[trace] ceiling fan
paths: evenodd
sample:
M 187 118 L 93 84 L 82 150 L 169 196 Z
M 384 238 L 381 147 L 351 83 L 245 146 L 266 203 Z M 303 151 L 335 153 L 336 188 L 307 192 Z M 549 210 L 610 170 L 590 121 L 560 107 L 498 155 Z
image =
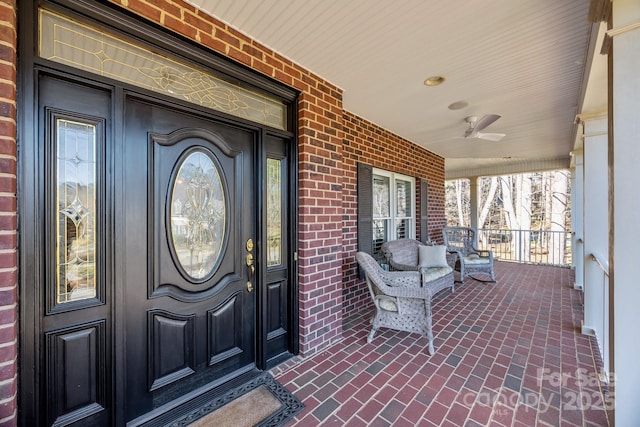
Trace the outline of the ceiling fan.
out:
M 469 126 L 464 135 L 465 138 L 475 138 L 493 141 L 500 141 L 507 134 L 499 133 L 482 133 L 481 131 L 500 118 L 502 116 L 495 114 L 484 115 L 479 121 L 477 116 L 469 116 L 465 118 L 465 122 L 469 124 Z

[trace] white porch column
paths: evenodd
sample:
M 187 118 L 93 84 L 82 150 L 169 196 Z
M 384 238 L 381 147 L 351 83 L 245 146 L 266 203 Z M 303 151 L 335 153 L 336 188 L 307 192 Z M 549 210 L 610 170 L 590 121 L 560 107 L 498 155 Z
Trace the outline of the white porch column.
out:
M 589 119 L 584 122 L 584 198 L 583 202 L 584 214 L 584 251 L 583 255 L 584 271 L 584 321 L 582 332 L 597 337 L 601 352 L 604 352 L 603 341 L 605 329 L 608 333 L 608 319 L 605 319 L 605 310 L 603 304 L 605 296 L 605 287 L 608 282 L 607 278 L 593 256 L 606 266 L 608 261 L 609 233 L 608 142 L 607 118 Z
M 572 242 L 572 265 L 575 277 L 574 288 L 582 290 L 584 285 L 584 238 L 583 221 L 584 211 L 583 207 L 584 193 L 584 171 L 583 150 L 572 152 L 573 159 L 572 160 L 573 167 L 571 173 L 571 220 Z
M 613 0 L 612 29 L 607 33 L 613 38 L 612 53 L 611 95 L 612 101 L 611 107 L 613 135 L 612 156 L 610 160 L 612 183 L 612 196 L 611 211 L 612 233 L 609 262 L 612 269 L 611 283 L 612 313 L 612 372 L 616 375 L 614 380 L 615 404 L 615 424 L 619 426 L 640 426 L 639 398 L 640 394 L 640 335 L 637 328 L 640 323 L 640 283 L 638 247 L 640 236 L 640 124 L 638 113 L 640 109 L 640 2 L 636 0 Z

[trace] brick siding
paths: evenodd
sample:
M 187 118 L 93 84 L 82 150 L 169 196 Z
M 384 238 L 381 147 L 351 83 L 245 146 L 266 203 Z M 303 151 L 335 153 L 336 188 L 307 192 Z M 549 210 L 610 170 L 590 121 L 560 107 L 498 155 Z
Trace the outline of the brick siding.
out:
M 343 148 L 343 218 L 343 275 L 342 279 L 344 308 L 343 317 L 347 318 L 372 303 L 365 282 L 359 279 L 355 256 L 358 247 L 357 236 L 357 162 L 365 163 L 377 168 L 414 177 L 416 178 L 416 236 L 420 236 L 420 214 L 419 210 L 421 197 L 419 178 L 428 180 L 428 221 L 429 239 L 442 242 L 441 230 L 446 224 L 444 205 L 445 192 L 444 185 L 444 158 L 434 154 L 419 146 L 349 112 L 343 111 L 345 136 Z
M 0 0 L 0 426 L 17 426 L 17 334 L 18 330 L 17 323 L 17 221 L 16 188 L 17 178 L 16 135 L 16 74 L 17 22 L 15 1 Z

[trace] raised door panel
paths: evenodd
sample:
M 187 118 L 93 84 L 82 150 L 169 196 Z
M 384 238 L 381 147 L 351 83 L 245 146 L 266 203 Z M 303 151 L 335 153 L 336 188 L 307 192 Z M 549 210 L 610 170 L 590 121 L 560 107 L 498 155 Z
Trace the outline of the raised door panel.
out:
M 285 287 L 285 283 L 282 281 L 280 282 L 272 283 L 267 285 L 267 305 L 269 309 L 267 313 L 267 339 L 270 340 L 286 332 L 287 328 L 286 309 L 286 295 L 284 291 Z
M 242 319 L 243 314 L 242 293 L 238 293 L 228 300 L 224 302 L 221 306 L 207 313 L 208 325 L 208 357 L 210 365 L 214 365 L 243 352 L 243 333 L 242 328 L 244 323 Z
M 105 380 L 107 376 L 105 370 L 105 322 L 101 321 L 73 328 L 48 332 L 45 339 L 46 345 L 47 386 L 49 399 L 48 412 L 49 424 L 66 425 L 79 421 L 105 410 L 106 406 L 106 393 Z
M 195 316 L 182 316 L 162 311 L 154 310 L 148 312 L 149 324 L 148 330 L 150 334 L 148 339 L 149 345 L 149 391 L 152 391 L 183 378 L 193 373 L 195 368 Z

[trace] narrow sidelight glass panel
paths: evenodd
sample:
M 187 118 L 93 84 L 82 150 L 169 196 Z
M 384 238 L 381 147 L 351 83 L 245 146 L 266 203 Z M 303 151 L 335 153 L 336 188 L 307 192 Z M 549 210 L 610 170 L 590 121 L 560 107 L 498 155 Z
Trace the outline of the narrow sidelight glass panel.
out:
M 172 186 L 170 205 L 171 237 L 170 241 L 173 245 L 173 250 L 179 263 L 186 275 L 195 280 L 205 279 L 213 274 L 219 259 L 224 240 L 226 223 L 226 203 L 223 185 L 217 166 L 209 155 L 203 151 L 198 150 L 190 153 L 182 160 Z
M 96 126 L 64 119 L 55 119 L 57 141 L 56 152 L 57 171 L 56 198 L 58 211 L 56 248 L 57 266 L 57 303 L 63 303 L 81 299 L 94 298 L 96 294 L 96 191 L 97 184 L 96 175 Z
M 267 267 L 282 265 L 282 238 L 283 234 L 282 229 L 283 218 L 282 205 L 282 161 L 275 159 L 267 159 L 267 243 L 268 247 L 267 254 Z

